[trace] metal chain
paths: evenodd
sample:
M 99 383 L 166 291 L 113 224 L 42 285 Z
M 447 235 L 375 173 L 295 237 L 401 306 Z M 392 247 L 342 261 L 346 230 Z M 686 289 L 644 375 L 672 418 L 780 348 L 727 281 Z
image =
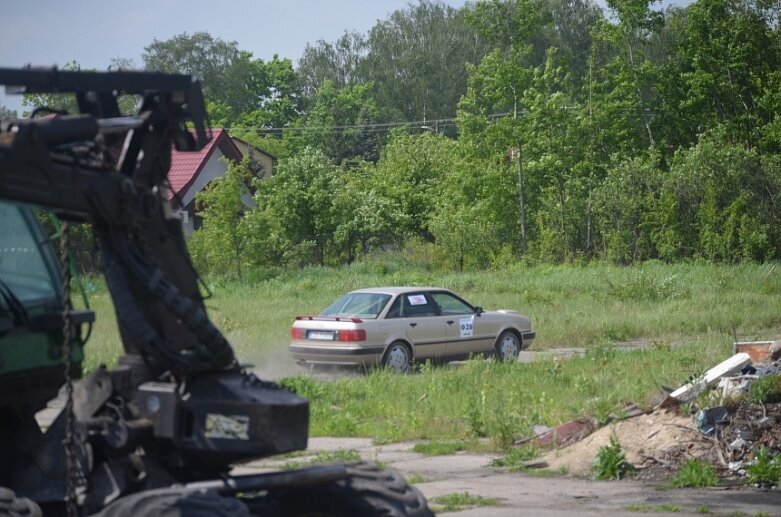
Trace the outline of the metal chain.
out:
M 77 490 L 82 474 L 76 450 L 75 418 L 73 408 L 73 397 L 74 387 L 71 372 L 72 365 L 71 350 L 70 281 L 71 281 L 69 243 L 69 227 L 67 222 L 62 222 L 60 236 L 60 258 L 63 281 L 63 294 L 62 298 L 63 310 L 63 338 L 62 349 L 65 371 L 66 400 L 65 409 L 65 426 L 63 443 L 66 457 L 66 503 L 68 517 L 76 517 L 80 515 Z

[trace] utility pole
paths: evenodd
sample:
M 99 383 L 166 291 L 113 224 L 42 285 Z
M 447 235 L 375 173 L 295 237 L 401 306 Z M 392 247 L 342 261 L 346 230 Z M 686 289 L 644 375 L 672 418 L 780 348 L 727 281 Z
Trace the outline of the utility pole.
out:
M 519 189 L 518 191 L 520 215 L 521 239 L 522 251 L 526 253 L 527 247 L 527 239 L 526 230 L 525 211 L 523 177 L 522 156 L 522 142 L 519 137 L 518 144 L 517 162 L 518 174 L 518 181 Z

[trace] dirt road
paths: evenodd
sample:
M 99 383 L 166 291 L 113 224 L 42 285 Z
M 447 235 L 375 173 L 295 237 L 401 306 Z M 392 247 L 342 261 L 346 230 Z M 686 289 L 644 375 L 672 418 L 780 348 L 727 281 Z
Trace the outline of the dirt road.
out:
M 308 450 L 314 454 L 320 451 L 358 450 L 363 459 L 376 461 L 400 471 L 406 476 L 425 480 L 415 484 L 429 500 L 443 495 L 466 492 L 471 495 L 498 499 L 501 505 L 478 508 L 467 508 L 451 514 L 462 516 L 518 516 L 522 515 L 550 517 L 559 516 L 637 516 L 641 514 L 710 515 L 781 516 L 781 490 L 763 491 L 746 488 L 714 489 L 681 489 L 659 490 L 655 485 L 634 481 L 601 482 L 569 477 L 535 477 L 524 474 L 504 472 L 489 466 L 495 456 L 488 454 L 460 453 L 444 456 L 428 457 L 412 452 L 413 443 L 399 443 L 375 447 L 369 438 L 312 438 Z M 278 468 L 292 459 L 253 462 L 240 468 L 236 472 L 253 472 L 261 469 Z M 294 461 L 306 461 L 306 457 L 296 457 Z
M 462 516 L 540 516 L 544 517 L 565 516 L 627 516 L 672 514 L 677 515 L 781 516 L 781 490 L 763 491 L 749 488 L 660 490 L 653 484 L 636 481 L 598 482 L 587 479 L 570 477 L 537 477 L 519 473 L 511 473 L 489 466 L 496 455 L 463 452 L 444 456 L 428 457 L 412 451 L 413 443 L 400 443 L 378 446 L 373 444 L 371 438 L 311 438 L 308 450 L 312 458 L 319 452 L 358 451 L 364 460 L 375 461 L 400 471 L 408 478 L 423 479 L 415 484 L 429 500 L 445 495 L 465 492 L 473 496 L 499 499 L 500 505 L 477 508 L 466 508 L 451 514 Z M 235 473 L 245 473 L 276 469 L 291 461 L 303 463 L 308 460 L 307 455 L 293 458 L 260 460 L 235 468 Z M 62 406 L 58 400 L 37 415 L 40 423 L 45 426 L 50 424 Z

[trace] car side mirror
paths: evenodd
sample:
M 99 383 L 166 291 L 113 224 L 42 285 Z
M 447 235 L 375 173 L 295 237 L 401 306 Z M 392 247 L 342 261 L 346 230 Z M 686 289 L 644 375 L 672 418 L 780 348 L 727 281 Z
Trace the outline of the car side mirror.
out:
M 480 316 L 483 312 L 483 308 L 481 306 L 477 306 L 476 305 L 475 310 L 476 315 Z

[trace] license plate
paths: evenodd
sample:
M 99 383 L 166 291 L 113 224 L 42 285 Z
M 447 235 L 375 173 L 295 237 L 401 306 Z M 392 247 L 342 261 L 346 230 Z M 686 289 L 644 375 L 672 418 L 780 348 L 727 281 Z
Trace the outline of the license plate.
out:
M 317 340 L 333 340 L 334 336 L 332 331 L 316 331 L 310 330 L 307 335 L 308 339 Z

